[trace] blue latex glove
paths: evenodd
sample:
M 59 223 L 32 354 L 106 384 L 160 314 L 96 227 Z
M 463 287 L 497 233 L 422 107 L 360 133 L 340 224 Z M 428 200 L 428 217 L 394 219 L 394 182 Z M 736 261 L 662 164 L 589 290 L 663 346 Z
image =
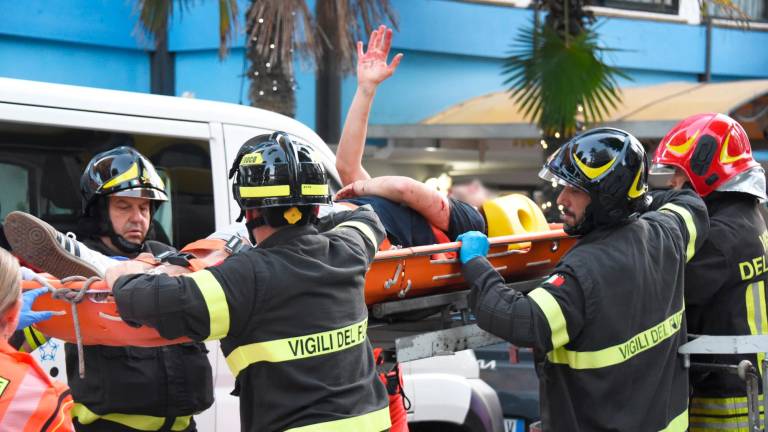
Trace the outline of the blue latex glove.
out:
M 35 311 L 31 310 L 32 305 L 37 297 L 47 292 L 47 288 L 41 288 L 24 292 L 22 296 L 22 303 L 17 330 L 21 330 L 35 323 L 49 319 L 53 316 L 53 312 L 47 311 Z
M 478 231 L 469 231 L 458 236 L 457 241 L 462 242 L 460 253 L 460 261 L 465 264 L 474 258 L 480 256 L 486 256 L 489 249 L 489 241 L 486 235 Z

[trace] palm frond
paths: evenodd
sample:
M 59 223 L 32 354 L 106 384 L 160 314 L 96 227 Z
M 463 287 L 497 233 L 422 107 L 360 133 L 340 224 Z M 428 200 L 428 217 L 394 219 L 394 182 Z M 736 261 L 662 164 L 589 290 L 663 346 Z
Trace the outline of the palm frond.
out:
M 389 0 L 317 0 L 316 10 L 317 14 L 317 22 L 333 26 L 329 28 L 318 27 L 318 34 L 322 39 L 326 51 L 333 56 L 343 74 L 353 72 L 356 65 L 356 41 L 361 40 L 367 40 L 368 35 L 380 24 L 388 23 L 397 30 L 397 16 Z
M 183 10 L 188 9 L 194 4 L 195 0 L 137 0 L 136 6 L 139 17 L 138 23 L 141 29 L 155 39 L 156 46 L 161 43 L 163 38 L 167 38 L 167 32 L 169 24 L 174 12 L 174 1 Z M 238 9 L 237 0 L 218 0 L 219 6 L 219 58 L 224 58 L 227 54 L 229 45 L 238 26 Z
M 238 14 L 239 12 L 237 0 L 219 0 L 219 58 L 222 59 L 227 56 L 230 43 L 235 35 L 237 34 L 238 24 Z
M 593 123 L 603 120 L 622 98 L 618 88 L 617 77 L 629 78 L 626 74 L 603 61 L 602 56 L 606 50 L 599 46 L 596 31 L 587 27 L 577 34 L 569 36 L 567 42 L 558 30 L 547 26 L 525 28 L 516 36 L 509 56 L 505 61 L 504 72 L 510 95 L 520 107 L 526 118 L 535 123 L 550 137 L 558 131 L 566 137 L 576 132 L 578 107 L 583 106 L 582 114 L 586 122 Z

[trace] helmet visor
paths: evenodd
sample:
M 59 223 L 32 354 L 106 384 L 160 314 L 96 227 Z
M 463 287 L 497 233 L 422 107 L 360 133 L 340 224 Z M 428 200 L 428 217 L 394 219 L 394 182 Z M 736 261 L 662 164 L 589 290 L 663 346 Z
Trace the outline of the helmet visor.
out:
M 126 189 L 110 194 L 112 196 L 117 196 L 137 198 L 144 198 L 149 200 L 162 201 L 167 201 L 168 199 L 166 194 L 160 191 L 155 189 L 145 188 L 140 187 L 138 188 Z
M 673 166 L 656 163 L 650 167 L 648 178 L 648 182 L 651 187 L 657 189 L 668 188 L 671 180 L 675 173 L 675 167 Z
M 545 165 L 540 171 L 538 175 L 541 179 L 551 183 L 553 187 L 562 186 L 574 187 L 585 192 L 589 192 L 583 188 L 574 183 L 570 182 L 563 178 L 559 176 L 555 173 L 549 169 L 549 167 Z

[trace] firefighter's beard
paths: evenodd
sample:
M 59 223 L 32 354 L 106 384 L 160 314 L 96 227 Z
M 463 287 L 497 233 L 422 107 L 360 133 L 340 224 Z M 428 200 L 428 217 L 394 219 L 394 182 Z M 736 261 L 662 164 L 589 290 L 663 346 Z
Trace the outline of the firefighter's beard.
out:
M 575 228 L 581 225 L 584 220 L 586 212 L 579 216 L 577 215 L 568 208 L 564 208 L 561 213 L 561 220 L 564 224 L 564 228 L 566 232 Z

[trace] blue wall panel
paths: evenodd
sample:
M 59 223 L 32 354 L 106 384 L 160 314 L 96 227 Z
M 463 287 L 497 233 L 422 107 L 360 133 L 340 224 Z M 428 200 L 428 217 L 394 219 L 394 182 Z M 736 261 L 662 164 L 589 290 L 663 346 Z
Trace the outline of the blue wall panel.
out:
M 606 61 L 611 64 L 626 68 L 685 73 L 700 73 L 704 71 L 705 57 L 704 41 L 705 33 L 703 27 L 669 23 L 616 18 L 604 19 L 599 19 L 597 29 L 602 43 L 606 47 L 619 50 L 607 53 Z
M 184 92 L 192 92 L 196 98 L 236 103 L 241 100 L 240 89 L 242 70 L 243 48 L 233 49 L 230 55 L 223 61 L 219 61 L 215 50 L 179 52 L 175 54 L 176 60 L 176 94 L 180 95 Z M 242 101 L 247 104 L 247 81 L 243 83 Z
M 698 78 L 698 75 L 693 73 L 686 73 L 654 71 L 631 69 L 623 69 L 623 71 L 629 75 L 630 79 L 619 78 L 618 82 L 620 86 L 625 87 L 643 86 L 657 84 L 674 81 L 683 82 L 697 82 Z
M 204 1 L 192 2 L 192 6 L 186 9 L 176 8 L 169 32 L 169 50 L 175 51 L 218 49 L 219 39 L 219 12 L 218 1 Z M 245 13 L 251 1 L 245 0 L 238 0 L 239 31 L 234 35 L 232 47 L 244 47 L 244 33 Z
M 152 45 L 145 37 L 137 37 L 137 15 L 134 10 L 135 0 L 0 0 L 0 34 L 11 35 L 53 40 L 127 48 L 140 48 Z
M 501 58 L 505 56 L 509 50 L 510 45 L 519 28 L 532 25 L 533 11 L 524 9 L 464 2 L 437 0 L 394 0 L 393 4 L 398 14 L 400 31 L 396 35 L 393 43 L 399 48 L 409 50 L 432 51 L 437 53 L 466 55 Z
M 388 123 L 416 123 L 450 106 L 466 99 L 502 89 L 504 80 L 501 74 L 502 60 L 477 57 L 471 58 L 467 57 L 416 51 L 403 51 L 405 55 L 396 73 L 381 86 L 377 93 L 371 116 L 371 123 L 381 124 Z M 356 86 L 356 80 L 351 77 L 345 80 L 343 92 L 344 99 L 343 114 L 347 109 Z
M 199 51 L 185 51 L 176 53 L 176 94 L 180 96 L 185 92 L 192 92 L 196 98 L 214 100 L 249 105 L 248 90 L 250 83 L 246 76 L 242 80 L 244 48 L 234 48 L 225 60 L 219 62 L 217 50 L 211 49 Z M 313 71 L 304 69 L 298 61 L 295 67 L 297 86 L 296 94 L 297 104 L 297 119 L 313 128 L 314 122 L 315 80 Z
M 714 28 L 712 38 L 713 43 L 712 70 L 713 74 L 729 75 L 739 77 L 768 77 L 768 32 L 762 31 L 745 31 L 736 29 Z
M 149 67 L 149 59 L 146 52 L 139 50 L 108 48 L 86 45 L 37 40 L 24 38 L 0 36 L 0 76 L 23 79 L 140 92 L 148 92 L 150 88 Z

